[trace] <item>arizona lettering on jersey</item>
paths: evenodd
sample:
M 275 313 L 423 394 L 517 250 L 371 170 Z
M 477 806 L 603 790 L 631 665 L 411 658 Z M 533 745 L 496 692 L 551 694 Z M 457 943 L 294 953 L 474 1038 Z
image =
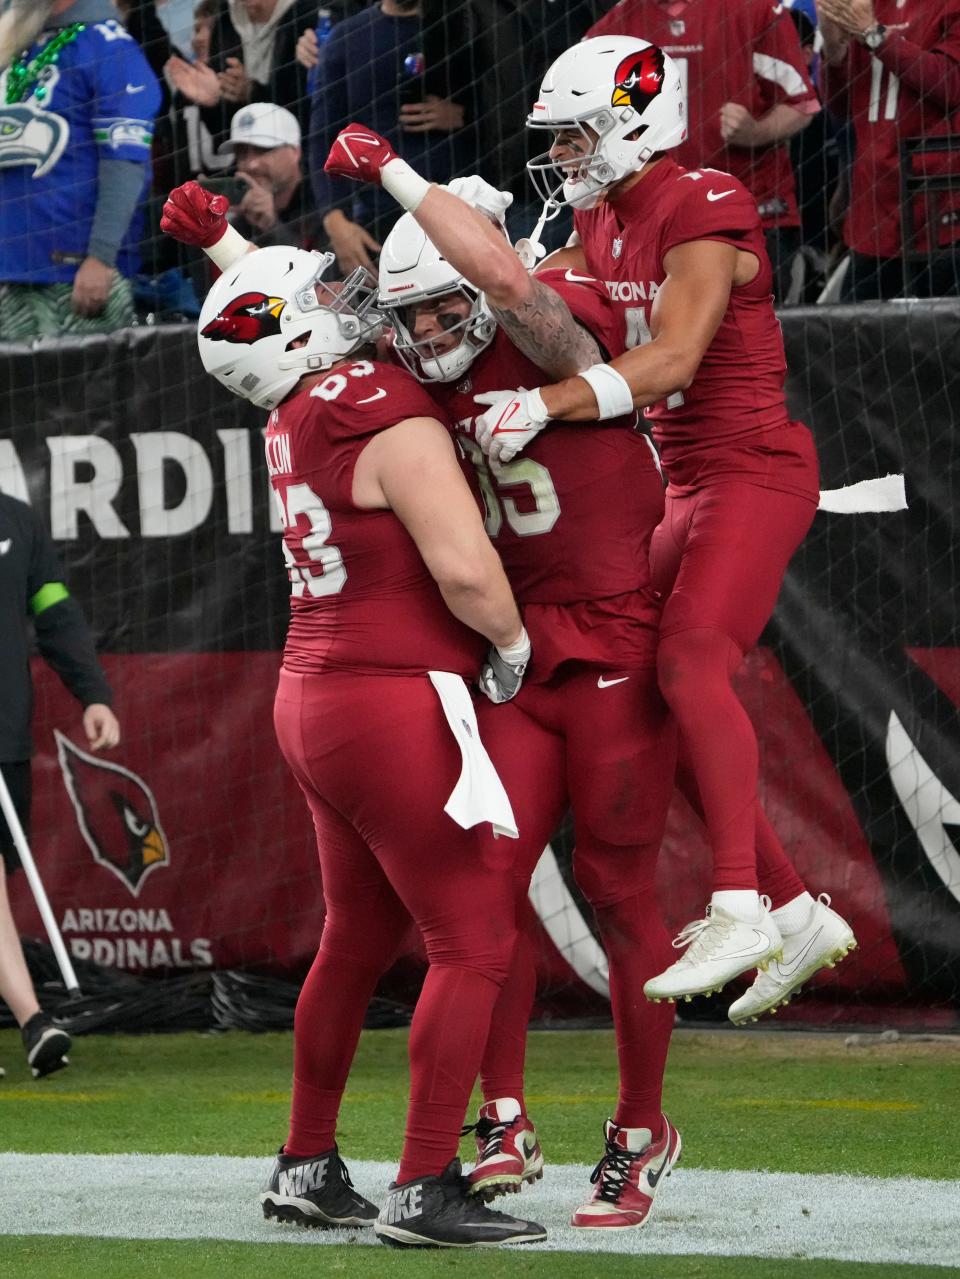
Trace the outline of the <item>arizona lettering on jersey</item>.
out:
M 106 158 L 142 164 L 144 189 L 149 181 L 152 133 L 161 98 L 159 84 L 139 46 L 120 24 L 112 19 L 88 25 L 41 74 L 24 100 L 0 108 L 0 281 L 40 284 L 70 282 L 87 253 L 97 200 L 99 163 Z M 121 274 L 132 275 L 138 268 L 143 216 L 141 208 L 131 221 L 116 263 Z M 27 53 L 28 62 L 43 49 L 39 41 Z M 9 72 L 0 77 L 1 103 Z
M 358 673 L 420 673 L 436 668 L 473 677 L 487 645 L 484 639 L 452 617 L 407 531 L 391 511 L 362 510 L 352 503 L 353 472 L 359 455 L 375 435 L 409 417 L 443 418 L 434 400 L 408 373 L 391 365 L 366 360 L 342 364 L 314 387 L 300 390 L 271 413 L 264 440 L 268 469 L 283 528 L 283 551 L 291 583 L 291 619 L 284 652 L 283 668 L 299 673 L 343 669 Z
M 646 410 L 671 486 L 681 490 L 727 475 L 817 499 L 817 472 L 812 441 L 806 428 L 788 420 L 783 388 L 786 367 L 781 331 L 771 303 L 771 271 L 760 221 L 750 193 L 736 177 L 711 169 L 687 171 L 667 157 L 650 168 L 629 190 L 618 192 L 592 210 L 576 211 L 574 217 L 589 271 L 605 282 L 612 301 L 623 310 L 628 348 L 651 341 L 652 312 L 657 292 L 665 277 L 664 258 L 677 245 L 697 240 L 716 240 L 753 254 L 761 264 L 754 281 L 732 290 L 729 306 L 689 388 Z
M 851 41 L 846 61 L 826 71 L 825 80 L 829 105 L 841 117 L 848 116 L 855 124 L 856 144 L 851 177 L 851 193 L 843 236 L 849 248 L 866 255 L 887 258 L 901 254 L 900 140 L 913 137 L 931 138 L 960 133 L 960 109 L 949 113 L 934 93 L 923 95 L 889 68 L 890 53 L 878 57 L 857 42 Z M 954 71 L 960 62 L 960 0 L 874 0 L 876 19 L 892 33 L 928 52 L 938 53 L 945 68 Z M 944 190 L 937 195 L 936 239 L 942 248 L 960 240 L 960 194 Z M 913 160 L 914 170 L 932 175 L 960 171 L 960 157 L 944 151 Z M 927 203 L 921 195 L 914 200 L 913 214 L 918 252 L 930 248 Z M 917 75 L 929 76 L 911 57 Z
M 650 587 L 648 556 L 650 538 L 663 513 L 663 484 L 652 443 L 637 428 L 636 415 L 593 425 L 550 425 L 511 463 L 491 466 L 476 441 L 474 422 L 481 409 L 472 398 L 479 393 L 511 386 L 538 387 L 554 380 L 525 357 L 501 329 L 460 382 L 431 387 L 456 426 L 456 435 L 484 511 L 486 528 L 500 556 L 518 601 L 525 605 L 525 621 L 537 655 L 532 677 L 542 681 L 565 659 L 621 668 L 647 666 L 653 661 L 659 607 Z M 623 351 L 622 318 L 609 303 L 599 282 L 574 271 L 547 271 L 537 277 L 564 297 L 573 314 L 598 340 L 610 359 Z
M 741 0 L 725 7 L 720 21 L 714 0 L 680 0 L 670 5 L 659 0 L 624 0 L 598 21 L 587 35 L 627 34 L 660 46 L 679 66 L 687 97 L 688 138 L 670 154 L 687 168 L 714 167 L 734 174 L 748 188 L 761 214 L 764 228 L 800 226 L 793 170 L 786 143 L 753 149 L 726 144 L 720 132 L 721 108 L 730 101 L 746 108 L 757 119 L 774 107 L 783 103 L 804 114 L 814 114 L 821 108 L 808 73 L 797 33 L 786 6 L 773 0 Z

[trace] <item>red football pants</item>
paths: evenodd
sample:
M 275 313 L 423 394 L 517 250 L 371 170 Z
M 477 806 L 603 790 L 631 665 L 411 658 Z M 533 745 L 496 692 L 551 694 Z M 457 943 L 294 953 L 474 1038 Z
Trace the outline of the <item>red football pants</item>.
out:
M 672 792 L 675 766 L 676 734 L 652 669 L 604 672 L 580 667 L 576 674 L 561 675 L 542 685 L 525 684 L 515 702 L 503 707 L 481 706 L 479 720 L 483 739 L 509 791 L 522 836 L 516 866 L 516 915 L 523 924 L 511 973 L 497 1002 L 481 1072 L 484 1098 L 511 1096 L 523 1100 L 526 1032 L 535 993 L 535 970 L 527 890 L 537 861 L 570 805 L 576 834 L 573 868 L 577 884 L 593 908 L 608 961 L 611 1002 L 618 1045 L 620 1092 L 616 1123 L 659 1131 L 663 1078 L 673 1019 L 671 1006 L 651 1004 L 643 995 L 643 983 L 670 963 L 672 950 L 655 901 L 654 874 Z
M 318 953 L 299 998 L 295 1018 L 293 1100 L 287 1154 L 312 1155 L 332 1148 L 340 1101 L 368 1005 L 379 978 L 392 962 L 413 919 L 420 931 L 430 962 L 414 1015 L 409 1040 L 411 1092 L 399 1182 L 441 1172 L 457 1153 L 460 1131 L 488 1035 L 492 1011 L 508 971 L 516 939 L 512 890 L 512 841 L 482 843 L 478 828 L 464 832 L 442 809 L 460 773 L 461 756 L 427 677 L 373 676 L 335 673 L 310 676 L 281 672 L 275 707 L 275 725 L 280 746 L 306 797 L 316 828 L 326 912 Z
M 666 600 L 661 621 L 658 666 L 661 689 L 677 720 L 699 793 L 714 856 L 714 890 L 757 890 L 756 822 L 758 751 L 754 729 L 730 681 L 771 615 L 788 562 L 810 526 L 816 507 L 809 499 L 745 483 L 712 483 L 689 495 L 667 494 L 665 517 L 654 533 L 651 546 L 652 583 Z

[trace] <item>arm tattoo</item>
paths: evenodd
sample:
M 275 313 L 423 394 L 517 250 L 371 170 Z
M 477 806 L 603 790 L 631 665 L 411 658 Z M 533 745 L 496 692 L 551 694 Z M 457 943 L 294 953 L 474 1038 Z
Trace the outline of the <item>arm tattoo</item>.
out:
M 516 347 L 536 365 L 556 379 L 572 377 L 606 358 L 596 340 L 575 318 L 564 300 L 550 287 L 532 277 L 530 298 L 513 310 L 492 308 L 495 317 Z

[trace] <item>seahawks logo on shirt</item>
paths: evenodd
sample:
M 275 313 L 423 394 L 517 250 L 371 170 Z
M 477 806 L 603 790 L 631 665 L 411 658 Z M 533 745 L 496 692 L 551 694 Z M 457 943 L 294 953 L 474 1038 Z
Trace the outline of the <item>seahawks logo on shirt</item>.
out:
M 33 167 L 33 178 L 43 177 L 57 164 L 68 142 L 70 131 L 68 122 L 61 116 L 49 110 L 39 110 L 30 103 L 0 105 L 0 169 L 24 165 Z

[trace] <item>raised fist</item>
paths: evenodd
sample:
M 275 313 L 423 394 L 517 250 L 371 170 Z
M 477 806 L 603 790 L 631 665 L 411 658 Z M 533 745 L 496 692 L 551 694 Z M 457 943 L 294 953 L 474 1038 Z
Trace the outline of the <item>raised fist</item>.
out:
M 229 228 L 225 214 L 230 206 L 226 196 L 207 191 L 196 182 L 191 180 L 176 188 L 169 195 L 163 207 L 160 225 L 162 231 L 182 243 L 206 249 L 219 242 Z
M 381 171 L 386 164 L 397 157 L 393 148 L 387 140 L 367 127 L 356 123 L 351 123 L 340 132 L 332 145 L 324 166 L 324 172 L 359 181 L 367 181 L 381 185 Z

